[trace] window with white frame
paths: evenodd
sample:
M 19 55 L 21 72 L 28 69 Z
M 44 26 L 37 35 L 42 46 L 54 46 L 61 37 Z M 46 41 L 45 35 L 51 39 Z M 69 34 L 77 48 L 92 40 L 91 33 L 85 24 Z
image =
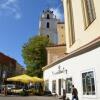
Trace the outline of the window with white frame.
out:
M 94 4 L 93 0 L 82 0 L 83 9 L 84 17 L 85 28 L 87 28 L 96 18 L 95 10 L 94 5 Z
M 94 76 L 94 72 L 93 71 L 89 71 L 89 72 L 82 73 L 82 77 L 83 91 L 83 95 L 95 95 L 95 85 Z
M 66 81 L 66 92 L 68 93 L 72 93 L 72 78 L 67 78 Z
M 72 4 L 72 0 L 67 0 L 67 6 L 68 20 L 68 24 L 69 38 L 69 43 L 71 47 L 74 43 L 75 41 L 75 36 L 74 23 L 73 10 Z

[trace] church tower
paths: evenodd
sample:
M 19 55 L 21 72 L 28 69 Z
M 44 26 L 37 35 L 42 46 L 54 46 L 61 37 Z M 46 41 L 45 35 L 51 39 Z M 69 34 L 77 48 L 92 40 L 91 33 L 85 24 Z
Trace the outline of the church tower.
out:
M 50 38 L 50 39 L 54 44 L 58 44 L 58 40 L 57 27 L 58 20 L 54 14 L 53 11 L 52 11 L 48 9 L 44 11 L 43 12 L 40 19 L 39 28 L 40 32 L 39 30 L 40 35 L 45 35 Z

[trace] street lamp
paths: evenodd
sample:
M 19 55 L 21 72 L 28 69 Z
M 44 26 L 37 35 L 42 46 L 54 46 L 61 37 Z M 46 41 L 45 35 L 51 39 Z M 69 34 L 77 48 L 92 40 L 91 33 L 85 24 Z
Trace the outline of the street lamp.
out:
M 6 77 L 6 71 L 3 71 L 3 75 L 2 75 L 4 87 L 4 94 L 6 97 L 7 93 L 7 89 L 5 81 Z
M 3 83 L 6 77 L 6 71 L 3 71 L 3 76 L 2 74 L 3 81 Z

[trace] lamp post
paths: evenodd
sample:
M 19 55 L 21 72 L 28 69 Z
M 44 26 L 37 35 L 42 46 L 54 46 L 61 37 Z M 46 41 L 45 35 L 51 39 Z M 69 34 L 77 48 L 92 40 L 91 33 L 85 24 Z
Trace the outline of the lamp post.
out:
M 6 73 L 6 71 L 3 71 L 3 76 L 2 74 L 3 82 L 4 83 L 5 83 Z
M 6 97 L 7 93 L 7 89 L 5 81 L 6 79 L 6 71 L 3 71 L 3 75 L 2 75 L 4 87 L 4 94 Z

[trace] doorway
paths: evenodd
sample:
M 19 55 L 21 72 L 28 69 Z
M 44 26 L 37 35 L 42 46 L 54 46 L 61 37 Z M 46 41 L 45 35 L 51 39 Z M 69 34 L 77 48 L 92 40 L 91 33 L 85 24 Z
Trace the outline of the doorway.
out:
M 58 84 L 59 95 L 61 95 L 61 79 L 59 79 L 58 82 L 59 86 Z

